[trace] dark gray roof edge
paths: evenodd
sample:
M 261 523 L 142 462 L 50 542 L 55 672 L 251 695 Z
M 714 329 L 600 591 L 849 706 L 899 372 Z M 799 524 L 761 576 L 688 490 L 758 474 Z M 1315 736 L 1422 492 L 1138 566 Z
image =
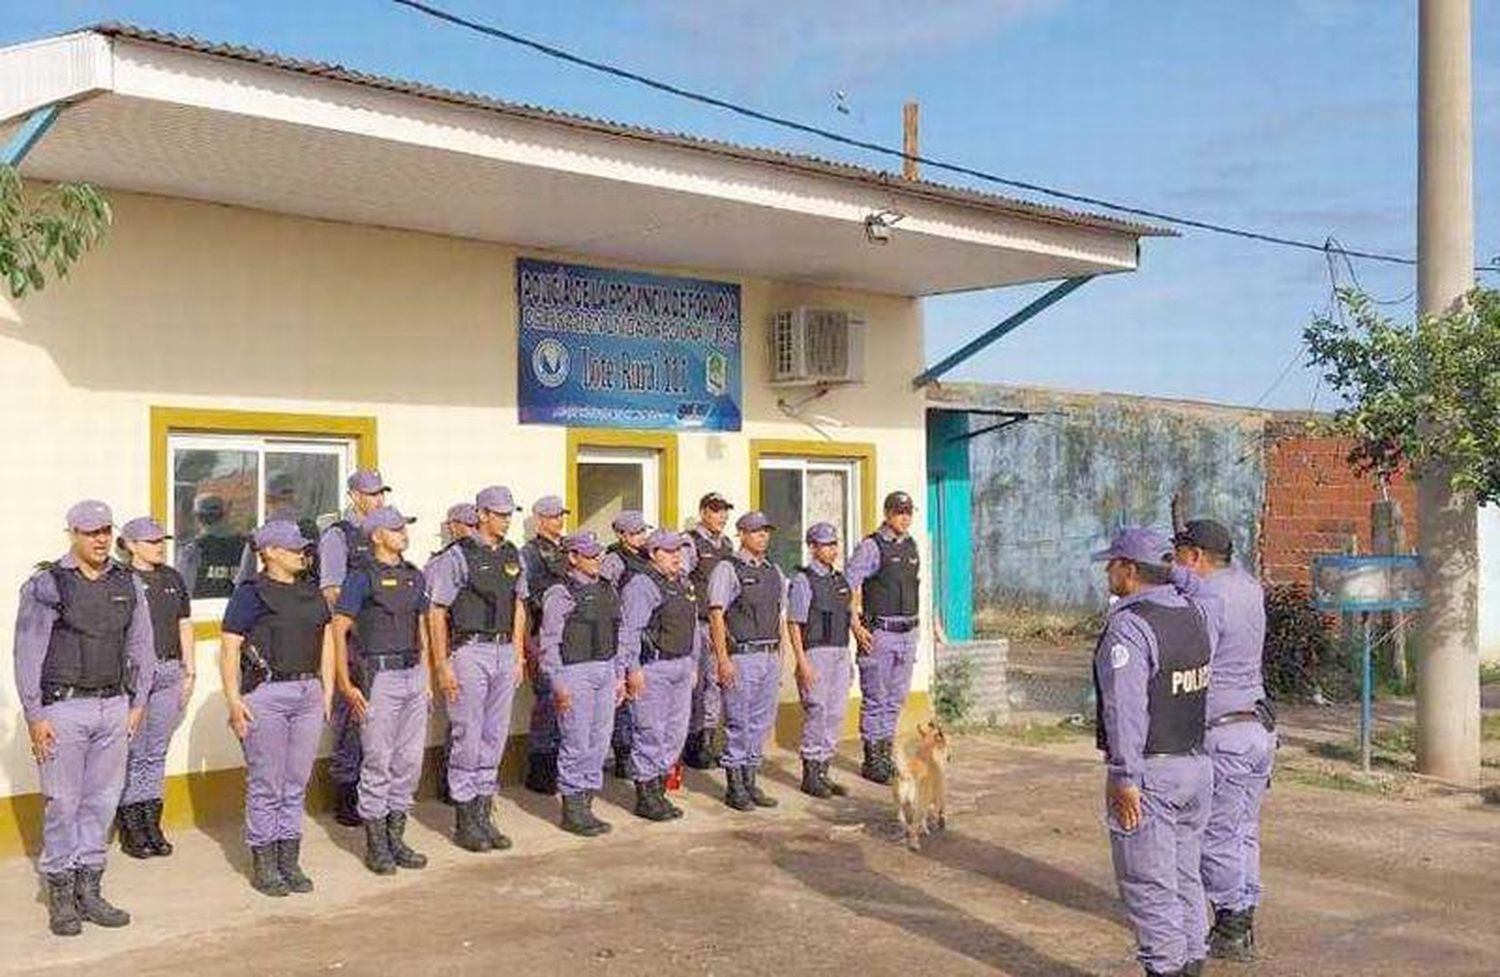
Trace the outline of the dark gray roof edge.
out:
M 358 71 L 332 63 L 293 58 L 250 47 L 205 41 L 195 37 L 154 30 L 120 22 L 102 22 L 78 31 L 164 46 L 468 108 L 473 108 L 620 137 L 797 169 L 807 173 L 854 181 L 899 194 L 971 208 L 1138 237 L 1174 237 L 1178 233 L 1171 229 L 1041 204 L 926 180 L 909 181 L 896 174 L 803 154 L 750 146 L 606 120 Z

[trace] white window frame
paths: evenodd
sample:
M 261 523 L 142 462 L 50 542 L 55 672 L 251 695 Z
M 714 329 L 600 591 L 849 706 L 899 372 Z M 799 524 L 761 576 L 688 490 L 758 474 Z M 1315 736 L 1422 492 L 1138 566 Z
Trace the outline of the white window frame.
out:
M 810 472 L 838 472 L 844 474 L 846 495 L 845 501 L 846 525 L 838 527 L 846 551 L 851 550 L 854 542 L 862 535 L 863 515 L 861 511 L 862 487 L 860 483 L 862 464 L 859 458 L 845 458 L 775 455 L 761 456 L 755 476 L 758 482 L 761 471 L 796 471 L 802 474 L 802 506 L 801 519 L 804 534 L 810 523 L 808 508 L 810 494 L 807 488 L 807 477 Z
M 661 450 L 649 448 L 581 445 L 578 449 L 574 461 L 576 468 L 587 464 L 602 465 L 634 466 L 640 468 L 642 480 L 642 513 L 649 524 L 655 526 L 661 525 L 662 504 L 661 491 L 663 456 Z M 581 499 L 582 489 L 580 483 L 579 494 Z

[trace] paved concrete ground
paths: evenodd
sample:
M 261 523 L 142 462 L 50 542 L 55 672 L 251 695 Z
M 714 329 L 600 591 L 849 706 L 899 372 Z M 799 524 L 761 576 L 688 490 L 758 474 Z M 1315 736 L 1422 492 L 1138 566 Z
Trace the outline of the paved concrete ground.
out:
M 434 804 L 422 810 L 414 839 L 434 858 L 431 868 L 388 879 L 372 877 L 358 865 L 356 833 L 322 821 L 310 826 L 305 862 L 319 885 L 314 895 L 271 900 L 248 889 L 238 837 L 182 834 L 174 858 L 137 863 L 116 855 L 106 878 L 108 893 L 137 916 L 125 931 L 86 930 L 80 939 L 50 938 L 28 861 L 0 863 L 0 972 L 23 974 L 107 973 L 120 975 L 467 974 L 751 975 L 772 974 L 948 975 L 985 974 L 1034 977 L 1137 974 L 1115 896 L 1099 814 L 1099 767 L 1087 738 L 1045 734 L 975 734 L 955 739 L 950 829 L 914 855 L 897 843 L 886 791 L 864 784 L 845 802 L 805 802 L 790 779 L 793 758 L 779 754 L 771 788 L 784 802 L 775 813 L 736 814 L 720 805 L 707 777 L 691 779 L 685 819 L 651 826 L 622 811 L 623 789 L 599 806 L 616 832 L 591 842 L 573 839 L 553 827 L 554 805 L 506 787 L 500 821 L 519 841 L 512 853 L 477 856 L 459 852 L 437 835 L 449 812 Z M 1500 810 L 1470 795 L 1431 791 L 1418 798 L 1326 789 L 1293 779 L 1276 785 L 1268 802 L 1266 852 L 1269 903 L 1260 916 L 1264 961 L 1252 966 L 1212 965 L 1209 973 L 1260 977 L 1490 975 L 1500 971 Z

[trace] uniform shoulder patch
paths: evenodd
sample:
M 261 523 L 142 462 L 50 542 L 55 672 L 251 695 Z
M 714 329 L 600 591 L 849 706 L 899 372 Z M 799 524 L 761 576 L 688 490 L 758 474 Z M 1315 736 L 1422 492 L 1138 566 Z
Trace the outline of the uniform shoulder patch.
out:
M 1128 664 L 1130 657 L 1130 653 L 1127 646 L 1120 643 L 1116 643 L 1111 648 L 1110 652 L 1111 664 L 1114 669 L 1119 669 Z

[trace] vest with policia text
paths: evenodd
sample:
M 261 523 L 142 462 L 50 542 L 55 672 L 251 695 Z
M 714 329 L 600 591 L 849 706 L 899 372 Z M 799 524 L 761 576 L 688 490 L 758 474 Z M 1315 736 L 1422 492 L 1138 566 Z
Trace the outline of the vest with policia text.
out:
M 916 618 L 919 612 L 919 553 L 914 539 L 909 534 L 897 540 L 887 540 L 879 531 L 867 537 L 877 546 L 880 567 L 862 583 L 862 619 L 867 627 L 873 627 L 883 618 Z
M 242 535 L 204 534 L 192 541 L 198 556 L 196 575 L 193 586 L 192 598 L 226 598 L 233 592 L 235 576 L 241 564 L 245 549 L 249 544 L 248 538 Z
M 720 562 L 733 554 L 733 545 L 727 537 L 721 535 L 715 539 L 709 539 L 699 532 L 694 532 L 690 535 L 696 554 L 696 561 L 690 575 L 695 590 L 700 618 L 706 618 L 709 610 L 708 599 L 708 582 L 713 570 Z
M 806 624 L 800 625 L 804 648 L 827 646 L 848 646 L 851 620 L 849 605 L 851 590 L 842 571 L 836 570 L 820 574 L 808 566 L 799 570 L 807 579 L 811 589 L 811 600 Z
M 326 602 L 315 581 L 301 577 L 290 583 L 280 583 L 263 574 L 245 586 L 253 586 L 262 602 L 270 612 L 255 623 L 245 637 L 246 655 L 259 659 L 272 674 L 319 673 L 321 666 L 324 629 L 331 616 Z
M 772 563 L 753 565 L 735 555 L 729 559 L 740 583 L 740 594 L 725 610 L 726 627 L 734 644 L 771 644 L 779 641 L 781 588 L 779 571 Z
M 651 566 L 650 562 L 637 551 L 618 541 L 607 546 L 607 552 L 618 554 L 623 564 L 623 570 L 614 583 L 617 589 L 622 588 L 635 574 L 646 572 Z
M 565 620 L 560 647 L 560 655 L 564 665 L 611 660 L 616 654 L 619 619 L 619 597 L 614 587 L 602 578 L 585 584 L 569 578 L 565 585 L 575 605 Z
M 145 593 L 152 626 L 155 651 L 158 660 L 181 660 L 180 622 L 185 616 L 185 582 L 179 573 L 170 566 L 163 565 L 146 571 L 137 570 L 133 571 L 141 582 Z
M 643 639 L 659 659 L 675 659 L 694 653 L 696 646 L 697 607 L 694 584 L 680 576 L 668 578 L 652 566 L 645 570 L 660 591 L 662 599 L 655 609 L 643 634 Z
M 543 597 L 553 585 L 566 583 L 568 566 L 567 559 L 559 544 L 539 534 L 523 545 L 522 553 L 527 565 L 529 598 L 527 604 L 529 633 L 534 637 L 539 633 L 541 621 Z
M 127 665 L 127 635 L 137 601 L 134 579 L 130 571 L 112 562 L 98 579 L 89 580 L 79 570 L 48 563 L 41 566 L 53 579 L 59 598 L 42 670 L 42 686 L 75 686 L 92 689 L 126 685 L 129 676 Z
M 424 579 L 420 571 L 405 561 L 392 566 L 376 562 L 364 571 L 370 580 L 371 592 L 355 618 L 361 652 L 368 655 L 394 654 L 420 651 L 419 630 L 421 624 L 421 602 L 424 589 Z
M 1157 669 L 1148 683 L 1148 733 L 1144 752 L 1148 754 L 1187 754 L 1201 748 L 1204 734 L 1206 695 L 1209 675 L 1210 645 L 1207 629 L 1200 611 L 1193 606 L 1171 607 L 1144 600 L 1131 605 L 1126 612 L 1135 613 L 1154 634 L 1158 655 Z M 1103 698 L 1095 672 L 1096 713 L 1096 745 L 1107 754 L 1109 750 L 1103 718 Z
M 448 616 L 450 636 L 457 642 L 474 635 L 482 635 L 508 644 L 514 623 L 517 580 L 521 572 L 520 557 L 515 545 L 503 540 L 497 548 L 489 548 L 471 536 L 455 543 L 466 561 L 467 581 L 452 602 Z

